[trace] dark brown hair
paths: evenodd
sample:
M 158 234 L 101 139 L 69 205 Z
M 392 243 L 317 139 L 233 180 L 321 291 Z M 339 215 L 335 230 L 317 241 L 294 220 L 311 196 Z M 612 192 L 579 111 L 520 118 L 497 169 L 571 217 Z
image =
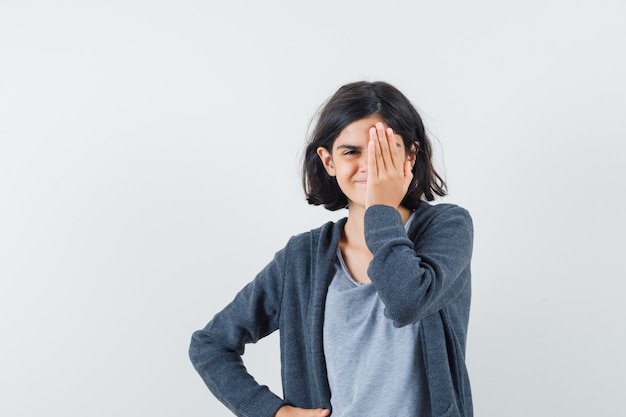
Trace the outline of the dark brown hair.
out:
M 406 152 L 414 152 L 413 145 L 418 149 L 413 170 L 413 178 L 401 205 L 410 209 L 415 209 L 421 201 L 433 201 L 436 195 L 444 197 L 447 193 L 446 182 L 435 170 L 431 161 L 432 149 L 421 118 L 416 109 L 403 93 L 388 83 L 379 81 L 375 82 L 360 81 L 343 85 L 328 100 L 319 113 L 315 127 L 307 142 L 302 169 L 302 183 L 307 200 L 311 205 L 321 205 L 330 210 L 336 210 L 347 207 L 347 198 L 340 189 L 335 178 L 327 173 L 317 153 L 317 148 L 321 146 L 332 152 L 332 145 L 343 129 L 352 122 L 374 115 L 380 116 L 403 140 Z

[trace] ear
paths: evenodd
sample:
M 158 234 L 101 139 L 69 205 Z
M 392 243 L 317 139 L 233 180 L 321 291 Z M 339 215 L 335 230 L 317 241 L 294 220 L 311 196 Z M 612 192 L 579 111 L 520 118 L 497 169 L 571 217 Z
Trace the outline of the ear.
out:
M 336 175 L 331 153 L 324 147 L 317 147 L 317 153 L 324 167 L 329 175 L 334 177 Z
M 409 152 L 407 152 L 407 159 L 411 164 L 411 170 L 414 166 L 416 161 L 416 157 L 419 151 L 419 143 L 414 141 L 409 150 Z

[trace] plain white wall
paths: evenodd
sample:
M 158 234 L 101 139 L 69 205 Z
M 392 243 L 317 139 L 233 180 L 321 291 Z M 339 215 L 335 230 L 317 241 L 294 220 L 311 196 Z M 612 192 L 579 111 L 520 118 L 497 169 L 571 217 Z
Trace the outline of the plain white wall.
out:
M 475 220 L 474 291 L 468 353 L 477 417 L 620 415 L 626 367 L 624 235 L 626 227 L 623 211 L 626 96 L 625 72 L 626 7 L 624 1 L 399 1 L 237 2 L 186 1 L 2 1 L 0 11 L 0 416 L 230 416 L 229 412 L 212 397 L 186 357 L 190 334 L 207 323 L 292 235 L 345 215 L 307 205 L 300 189 L 299 162 L 309 120 L 320 104 L 343 83 L 361 79 L 390 81 L 406 93 L 420 110 L 436 144 L 438 166 L 445 170 L 451 194 L 443 200 L 468 207 Z M 257 379 L 280 392 L 277 339 L 274 334 L 248 350 L 246 361 Z

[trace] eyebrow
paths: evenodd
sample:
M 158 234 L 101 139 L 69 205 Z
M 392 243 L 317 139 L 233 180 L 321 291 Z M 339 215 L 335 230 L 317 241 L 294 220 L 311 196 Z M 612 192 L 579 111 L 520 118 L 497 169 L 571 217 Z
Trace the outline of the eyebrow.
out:
M 354 145 L 343 144 L 345 145 L 340 145 L 336 148 L 337 150 L 341 149 L 356 150 L 363 150 L 363 147 Z
M 338 145 L 336 149 L 338 150 L 343 149 L 354 150 L 358 150 L 360 151 L 364 149 L 364 148 L 360 146 L 344 144 L 345 145 Z M 397 148 L 401 148 L 402 147 L 402 143 L 396 143 Z

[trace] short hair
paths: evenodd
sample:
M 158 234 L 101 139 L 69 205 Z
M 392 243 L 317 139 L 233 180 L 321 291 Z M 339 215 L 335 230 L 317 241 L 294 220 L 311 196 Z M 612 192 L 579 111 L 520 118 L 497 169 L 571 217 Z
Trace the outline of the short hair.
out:
M 302 183 L 308 204 L 322 205 L 327 209 L 333 211 L 348 207 L 348 200 L 337 184 L 336 178 L 328 174 L 317 153 L 318 147 L 323 147 L 332 153 L 332 145 L 343 129 L 353 122 L 374 115 L 381 117 L 403 140 L 406 153 L 415 153 L 413 145 L 418 149 L 413 170 L 413 178 L 401 205 L 410 209 L 415 209 L 421 201 L 433 201 L 436 195 L 444 197 L 447 193 L 447 186 L 444 180 L 435 170 L 432 163 L 432 148 L 419 113 L 405 95 L 389 83 L 381 82 L 358 81 L 341 86 L 327 101 L 319 112 L 315 126 L 307 142 L 302 165 Z

